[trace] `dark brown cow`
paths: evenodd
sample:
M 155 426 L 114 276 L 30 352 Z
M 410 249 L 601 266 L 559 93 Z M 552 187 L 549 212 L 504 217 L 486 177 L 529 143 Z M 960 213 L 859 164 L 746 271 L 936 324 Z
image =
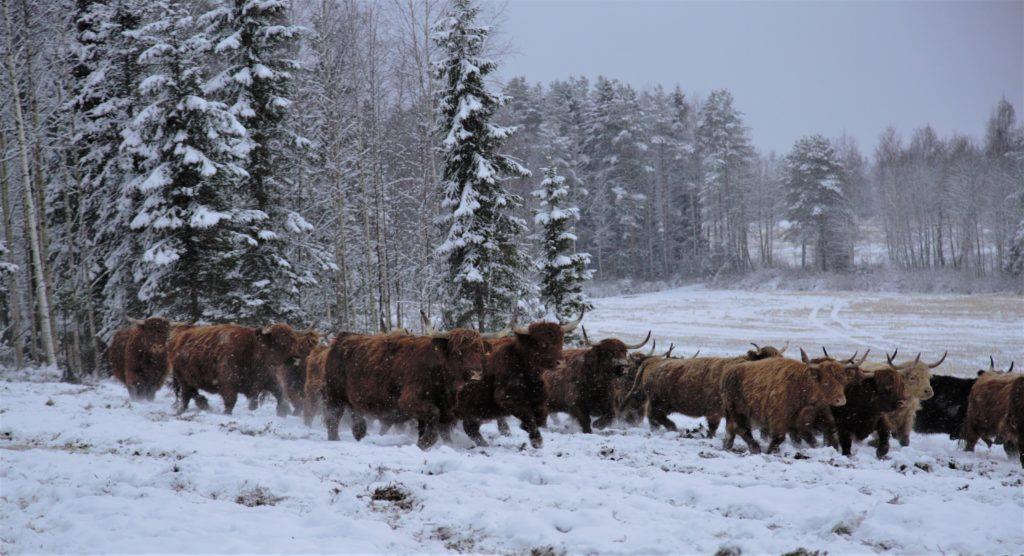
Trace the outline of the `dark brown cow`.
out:
M 1015 382 L 1024 379 L 1021 375 L 993 370 L 980 375 L 971 390 L 964 425 L 964 442 L 966 451 L 973 451 L 978 440 L 984 440 L 987 445 L 991 446 L 995 438 L 1001 437 L 1011 405 L 1016 405 L 1020 400 L 1015 400 L 1011 403 L 1012 395 L 1021 388 Z M 1008 453 L 1012 458 L 1018 445 L 1016 437 L 1010 437 L 1010 447 L 1005 445 L 1006 438 L 1002 439 Z
M 296 332 L 297 352 L 303 354 L 297 363 L 285 365 L 277 368 L 278 378 L 293 409 L 293 414 L 298 415 L 303 410 L 304 404 L 307 369 L 307 359 L 312 350 L 320 344 L 321 334 L 313 329 Z
M 520 427 L 528 433 L 532 447 L 541 448 L 543 440 L 538 427 L 545 415 L 546 394 L 541 375 L 544 370 L 556 367 L 561 359 L 564 334 L 573 331 L 583 317 L 582 313 L 577 321 L 564 325 L 546 322 L 537 322 L 522 328 L 513 328 L 511 335 L 487 340 L 483 378 L 479 381 L 466 383 L 459 391 L 456 417 L 462 419 L 464 432 L 480 446 L 488 445 L 479 432 L 481 421 L 501 418 L 511 415 L 520 420 Z
M 846 364 L 830 359 L 819 362 L 810 362 L 805 352 L 801 349 L 802 362 L 778 357 L 738 364 L 722 372 L 721 392 L 723 412 L 727 422 L 724 449 L 731 450 L 737 433 L 743 438 L 752 453 L 760 453 L 761 447 L 752 435 L 752 426 L 759 425 L 764 428 L 771 438 L 768 453 L 776 452 L 789 431 L 809 431 L 820 413 L 829 406 L 837 407 L 846 404 L 844 389 L 857 365 L 851 362 Z
M 303 407 L 303 415 L 305 424 L 310 427 L 313 420 L 320 411 L 323 404 L 323 391 L 325 376 L 325 369 L 329 345 L 317 345 L 310 352 L 306 359 L 306 377 L 304 386 Z
M 674 343 L 663 355 L 655 355 L 656 345 L 656 339 L 648 353 L 638 352 L 629 353 L 629 365 L 626 372 L 622 376 L 614 378 L 611 386 L 613 406 L 615 410 L 615 418 L 620 420 L 630 425 L 637 425 L 642 421 L 644 414 L 644 401 L 637 396 L 629 397 L 641 368 L 646 364 L 651 364 L 657 360 L 669 360 L 674 347 Z
M 252 401 L 265 391 L 272 393 L 277 401 L 278 416 L 287 416 L 288 408 L 280 378 L 287 372 L 284 367 L 297 365 L 308 353 L 309 346 L 296 331 L 286 324 L 274 324 L 261 329 L 228 324 L 190 328 L 176 334 L 170 343 L 169 359 L 176 384 L 179 401 L 178 413 L 184 412 L 194 397 L 201 410 L 206 404 L 198 394 L 200 390 L 219 393 L 224 401 L 224 414 L 232 413 L 238 394 L 243 394 Z
M 677 427 L 668 416 L 672 413 L 680 413 L 692 417 L 706 417 L 708 424 L 707 438 L 714 437 L 723 415 L 720 385 L 724 370 L 743 363 L 772 358 L 780 358 L 788 347 L 788 342 L 781 351 L 771 346 L 760 346 L 753 344 L 755 348 L 742 356 L 728 358 L 716 357 L 695 357 L 687 359 L 652 359 L 643 365 L 637 375 L 627 399 L 646 401 L 646 413 L 652 430 L 662 426 L 669 430 L 675 431 Z
M 359 441 L 366 433 L 365 415 L 373 415 L 385 421 L 396 422 L 407 419 L 417 419 L 419 431 L 418 446 L 425 451 L 437 441 L 440 424 L 453 422 L 457 391 L 469 380 L 479 380 L 482 376 L 484 341 L 478 332 L 466 329 L 456 329 L 431 336 L 420 336 L 341 334 L 332 342 L 327 359 L 324 392 L 324 418 L 330 440 L 338 440 L 338 423 L 346 406 L 353 411 L 353 435 Z
M 599 417 L 594 425 L 602 429 L 615 417 L 611 386 L 613 380 L 625 373 L 629 365 L 628 350 L 641 348 L 650 339 L 651 333 L 641 342 L 635 345 L 628 345 L 617 339 L 611 338 L 595 343 L 590 343 L 584 328 L 583 335 L 587 348 L 563 350 L 562 363 L 555 369 L 546 370 L 542 375 L 547 397 L 546 413 L 566 412 L 578 421 L 584 433 L 592 433 L 591 416 Z
M 164 383 L 168 374 L 167 357 L 167 345 L 172 333 L 192 325 L 174 322 L 160 317 L 152 317 L 145 319 L 127 319 L 132 325 L 115 333 L 107 350 L 107 357 L 111 365 L 113 377 L 124 383 L 132 400 L 153 400 L 156 393 Z
M 908 395 L 906 385 L 901 373 L 892 368 L 881 368 L 868 373 L 855 371 L 845 389 L 846 404 L 838 407 L 831 407 L 824 411 L 830 411 L 838 434 L 838 441 L 843 455 L 850 456 L 853 437 L 861 441 L 872 433 L 877 433 L 876 455 L 880 460 L 889 452 L 890 423 L 884 414 L 905 408 L 908 404 Z

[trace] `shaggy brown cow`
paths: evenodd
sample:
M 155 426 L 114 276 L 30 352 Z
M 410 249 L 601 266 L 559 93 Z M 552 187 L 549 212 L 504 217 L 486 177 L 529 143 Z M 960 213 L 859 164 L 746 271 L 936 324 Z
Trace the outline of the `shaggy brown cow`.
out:
M 300 332 L 296 331 L 297 351 L 303 354 L 295 364 L 285 365 L 276 369 L 278 380 L 281 384 L 289 401 L 292 405 L 294 415 L 298 415 L 303 410 L 304 404 L 307 370 L 307 359 L 312 350 L 320 344 L 321 334 L 313 329 Z
M 876 448 L 876 455 L 880 460 L 888 453 L 890 432 L 889 422 L 884 413 L 897 411 L 907 406 L 907 390 L 900 372 L 891 368 L 881 368 L 870 373 L 854 372 L 851 380 L 845 388 L 846 405 L 828 408 L 824 411 L 830 411 L 838 433 L 838 441 L 843 455 L 850 456 L 853 437 L 861 441 L 874 432 L 878 437 Z
M 1011 406 L 1019 404 L 1019 400 L 1010 401 L 1012 394 L 1020 391 L 1020 387 L 1016 385 L 1016 381 L 1024 379 L 1020 374 L 1015 375 L 1008 372 L 992 371 L 980 375 L 971 390 L 964 427 L 964 442 L 966 451 L 973 451 L 978 440 L 984 440 L 987 445 L 991 446 L 995 438 L 1001 436 L 1002 430 Z M 1008 454 L 1012 456 L 1018 445 L 1016 437 L 1010 437 L 1010 444 L 1007 448 Z M 1005 446 L 1006 438 L 1002 438 Z
M 655 356 L 656 344 L 655 340 L 650 351 L 646 353 L 640 352 L 629 353 L 629 365 L 624 375 L 614 378 L 611 385 L 613 406 L 615 410 L 615 418 L 621 420 L 630 425 L 638 425 L 644 417 L 644 401 L 637 396 L 630 397 L 630 393 L 642 366 L 656 360 L 667 360 L 671 358 L 671 353 L 674 348 L 674 344 L 663 354 Z
M 613 379 L 624 374 L 629 365 L 628 354 L 629 349 L 639 349 L 650 339 L 651 333 L 639 344 L 628 345 L 617 339 L 611 338 L 591 344 L 583 328 L 584 341 L 588 348 L 563 350 L 562 363 L 555 369 L 546 370 L 542 375 L 547 397 L 546 413 L 567 412 L 578 421 L 584 433 L 592 433 L 591 416 L 598 416 L 594 425 L 601 429 L 608 424 L 614 416 L 611 386 Z
M 1009 394 L 1009 401 L 1006 415 L 1001 424 L 999 430 L 1004 442 L 1004 447 L 1011 458 L 1014 451 L 1018 454 L 1022 468 L 1024 468 L 1024 446 L 1022 446 L 1022 438 L 1024 438 L 1024 376 L 1018 376 L 1013 379 Z
M 711 357 L 695 357 L 687 359 L 652 359 L 645 363 L 640 370 L 627 399 L 646 400 L 646 413 L 652 430 L 662 426 L 674 432 L 677 426 L 667 417 L 672 413 L 680 413 L 692 417 L 706 417 L 708 422 L 708 438 L 714 437 L 723 416 L 720 385 L 723 371 L 741 363 L 781 357 L 788 347 L 788 342 L 781 350 L 768 346 L 753 345 L 755 349 L 747 351 L 746 355 L 731 358 Z
M 311 426 L 313 420 L 320 411 L 323 403 L 323 392 L 326 360 L 330 345 L 316 345 L 306 358 L 306 375 L 304 387 L 303 406 L 303 414 L 304 422 L 307 426 Z
M 277 401 L 277 414 L 286 417 L 288 410 L 283 388 L 278 378 L 286 372 L 284 367 L 297 364 L 307 355 L 310 348 L 300 335 L 286 324 L 274 324 L 261 329 L 228 324 L 190 328 L 177 334 L 170 341 L 169 358 L 176 385 L 179 402 L 178 413 L 184 412 L 193 398 L 197 398 L 197 406 L 204 410 L 206 404 L 198 394 L 200 390 L 219 393 L 224 401 L 224 414 L 231 414 L 239 393 L 253 401 L 264 391 L 272 393 Z
M 417 420 L 419 432 L 418 446 L 425 451 L 437 441 L 439 424 L 452 422 L 457 392 L 467 380 L 479 380 L 482 375 L 484 341 L 478 332 L 466 329 L 456 329 L 431 336 L 421 336 L 341 334 L 332 342 L 327 358 L 324 389 L 324 418 L 330 440 L 338 440 L 338 423 L 346 406 L 353 411 L 353 435 L 359 441 L 366 433 L 365 415 L 370 414 L 387 421 L 396 422 L 410 418 Z
M 164 383 L 168 374 L 167 357 L 167 346 L 169 339 L 174 332 L 192 326 L 187 324 L 174 322 L 160 317 L 152 317 L 145 319 L 134 319 L 127 317 L 132 326 L 116 331 L 107 350 L 107 357 L 111 365 L 113 377 L 124 383 L 132 400 L 153 400 L 156 393 Z
M 831 359 L 818 362 L 810 362 L 805 352 L 801 349 L 802 362 L 779 357 L 743 363 L 725 369 L 722 373 L 721 390 L 723 412 L 726 420 L 725 450 L 731 450 L 737 433 L 743 438 L 752 453 L 760 453 L 761 447 L 752 435 L 752 426 L 758 424 L 766 429 L 771 438 L 768 453 L 776 452 L 789 431 L 808 431 L 822 410 L 829 406 L 843 406 L 846 402 L 844 389 L 851 372 L 857 369 L 855 363 L 844 364 Z
M 546 398 L 541 372 L 556 367 L 561 359 L 564 334 L 573 331 L 583 318 L 582 313 L 579 319 L 572 323 L 564 325 L 546 322 L 536 322 L 521 328 L 513 328 L 512 334 L 501 338 L 487 340 L 487 353 L 484 360 L 484 371 L 482 380 L 465 384 L 458 393 L 456 417 L 462 419 L 464 432 L 480 446 L 488 445 L 478 430 L 482 421 L 512 415 L 520 421 L 520 427 L 528 434 L 532 447 L 541 448 L 543 441 L 538 427 L 543 418 Z
M 908 446 L 910 441 L 910 434 L 913 429 L 917 414 L 921 407 L 921 402 L 933 397 L 934 391 L 931 385 L 931 370 L 937 367 L 943 363 L 948 353 L 944 353 L 938 361 L 929 364 L 921 361 L 920 352 L 915 359 L 897 365 L 893 361 L 898 351 L 891 355 L 887 355 L 887 364 L 875 363 L 865 363 L 861 368 L 866 371 L 872 371 L 885 368 L 895 368 L 901 375 L 907 387 L 908 403 L 899 409 L 886 414 L 891 432 L 895 435 L 902 446 Z

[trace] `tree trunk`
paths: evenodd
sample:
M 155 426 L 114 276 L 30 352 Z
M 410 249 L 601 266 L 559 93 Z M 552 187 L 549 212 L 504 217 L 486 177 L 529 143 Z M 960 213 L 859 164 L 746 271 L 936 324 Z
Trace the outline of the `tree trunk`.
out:
M 24 116 L 22 111 L 20 89 L 14 58 L 13 32 L 7 0 L 1 0 L 7 36 L 7 45 L 6 62 L 12 95 L 11 101 L 13 109 L 19 144 L 19 156 L 23 180 L 25 208 L 30 236 L 30 245 L 32 253 L 32 262 L 35 273 L 41 332 L 46 363 L 51 366 L 56 366 L 56 351 L 52 332 L 51 311 L 43 260 L 42 245 L 39 231 L 41 223 L 38 223 L 32 184 L 29 171 L 28 154 Z
M 21 297 L 16 273 L 11 273 L 7 278 L 8 291 L 10 292 L 9 303 L 9 309 L 11 325 L 10 335 L 15 356 L 16 368 L 22 368 L 24 364 L 24 354 L 22 342 L 21 303 Z M 8 249 L 13 249 L 14 240 L 9 187 L 6 161 L 0 159 L 0 208 L 3 214 L 4 237 Z M 6 152 L 6 138 L 4 130 L 0 126 L 0 153 Z

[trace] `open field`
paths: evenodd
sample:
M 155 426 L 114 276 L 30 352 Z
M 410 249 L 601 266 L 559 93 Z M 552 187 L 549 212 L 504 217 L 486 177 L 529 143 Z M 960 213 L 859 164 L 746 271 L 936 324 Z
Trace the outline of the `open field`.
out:
M 172 411 L 173 396 L 166 387 L 152 404 L 130 403 L 123 387 L 111 381 L 79 386 L 56 383 L 52 371 L 8 371 L 0 385 L 0 553 L 73 552 L 301 552 L 694 553 L 734 549 L 747 553 L 826 550 L 832 553 L 899 552 L 1014 553 L 1024 546 L 1024 472 L 997 447 L 968 454 L 941 435 L 913 435 L 911 447 L 897 447 L 881 462 L 862 444 L 849 459 L 828 448 L 797 449 L 786 443 L 778 456 L 722 452 L 720 439 L 699 438 L 701 421 L 674 416 L 681 433 L 651 432 L 645 427 L 615 427 L 586 436 L 564 418 L 546 431 L 544 449 L 529 449 L 525 433 L 513 428 L 512 437 L 501 437 L 492 423 L 482 429 L 493 447 L 477 448 L 458 430 L 452 444 L 420 452 L 412 431 L 370 436 L 357 444 L 345 429 L 340 443 L 328 443 L 320 423 L 308 430 L 297 417 L 277 418 L 270 403 L 251 413 L 240 403 L 235 416 L 190 412 L 179 418 Z M 871 346 L 876 354 L 899 345 L 903 355 L 921 350 L 929 360 L 951 351 L 940 372 L 969 375 L 993 353 L 999 362 L 1024 361 L 1024 302 L 1019 298 L 721 291 L 686 288 L 667 292 L 596 300 L 597 309 L 584 321 L 592 339 L 613 333 L 632 341 L 653 328 L 661 346 L 672 340 L 686 353 L 726 354 L 743 350 L 748 341 L 830 349 L 843 354 Z

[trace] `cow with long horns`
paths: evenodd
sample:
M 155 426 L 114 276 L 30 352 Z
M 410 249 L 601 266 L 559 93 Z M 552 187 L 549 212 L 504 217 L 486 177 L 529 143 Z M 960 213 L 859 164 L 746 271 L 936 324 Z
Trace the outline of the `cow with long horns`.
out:
M 982 440 L 990 447 L 997 438 L 1002 440 L 1004 447 L 1009 457 L 1016 457 L 1019 449 L 1019 431 L 1016 426 L 1019 410 L 1024 401 L 1020 399 L 1024 392 L 1024 375 L 1013 373 L 1013 362 L 1005 372 L 995 368 L 994 360 L 990 355 L 990 368 L 979 376 L 971 389 L 963 431 L 964 448 L 968 451 L 973 451 L 978 440 Z
M 941 358 L 932 363 L 927 363 L 921 360 L 921 352 L 912 360 L 897 364 L 895 360 L 898 349 L 891 354 L 886 354 L 887 363 L 865 363 L 861 368 L 868 372 L 889 368 L 894 369 L 900 374 L 906 387 L 907 403 L 894 411 L 885 414 L 889 427 L 902 446 L 908 446 L 910 441 L 910 434 L 914 427 L 914 423 L 923 401 L 928 400 L 934 396 L 931 370 L 941 365 L 946 359 L 948 352 L 944 353 Z
M 625 403 L 646 402 L 646 412 L 651 428 L 655 429 L 660 426 L 672 431 L 676 430 L 676 425 L 667 417 L 672 413 L 680 413 L 692 417 L 706 417 L 708 424 L 708 438 L 714 437 L 723 416 L 721 389 L 721 378 L 724 370 L 743 363 L 772 358 L 781 358 L 788 347 L 788 341 L 781 350 L 771 346 L 760 346 L 752 341 L 753 349 L 738 357 L 697 357 L 699 352 L 689 359 L 650 359 L 641 367 L 626 398 Z
M 760 453 L 761 447 L 752 434 L 752 428 L 757 424 L 765 429 L 771 439 L 768 449 L 769 453 L 776 452 L 790 431 L 810 431 L 825 408 L 845 405 L 846 401 L 844 390 L 857 368 L 857 363 L 851 359 L 843 362 L 828 358 L 812 362 L 801 348 L 801 361 L 782 358 L 772 358 L 738 364 L 723 371 L 721 385 L 722 405 L 726 423 L 726 433 L 723 448 L 731 451 L 737 434 L 746 442 L 751 453 Z
M 352 435 L 359 441 L 366 433 L 366 415 L 372 415 L 386 422 L 398 422 L 414 418 L 418 425 L 418 446 L 426 451 L 438 440 L 441 425 L 453 422 L 457 392 L 467 382 L 481 379 L 483 374 L 484 341 L 479 332 L 461 328 L 444 332 L 430 331 L 427 336 L 339 334 L 331 344 L 327 357 L 324 380 L 324 418 L 329 440 L 338 440 L 338 423 L 346 406 L 353 412 Z
M 548 322 L 535 322 L 525 327 L 513 327 L 495 337 L 486 335 L 483 380 L 465 384 L 458 394 L 456 417 L 462 419 L 464 431 L 480 446 L 487 445 L 479 430 L 482 421 L 512 416 L 520 420 L 520 427 L 528 434 L 532 447 L 541 448 L 543 440 L 539 428 L 545 416 L 546 391 L 541 377 L 543 371 L 556 367 L 561 360 L 564 334 L 572 332 L 584 318 L 582 313 L 576 321 L 564 325 Z
M 583 327 L 583 339 L 587 348 L 564 350 L 560 366 L 543 372 L 542 377 L 547 397 L 546 413 L 566 412 L 578 421 L 584 433 L 592 433 L 592 416 L 598 418 L 594 425 L 600 428 L 611 422 L 615 414 L 611 386 L 614 379 L 625 374 L 629 367 L 628 350 L 641 348 L 650 340 L 651 332 L 640 343 L 629 345 L 612 337 L 595 343 L 590 341 Z

